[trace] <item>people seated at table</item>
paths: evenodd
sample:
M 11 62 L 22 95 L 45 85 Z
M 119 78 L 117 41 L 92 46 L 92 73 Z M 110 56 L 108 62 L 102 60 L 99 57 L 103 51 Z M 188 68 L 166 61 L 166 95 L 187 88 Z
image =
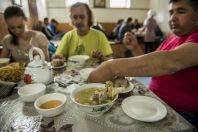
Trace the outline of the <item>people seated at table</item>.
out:
M 117 23 L 112 32 L 109 38 L 112 39 L 118 40 L 118 36 L 119 30 L 121 26 L 124 21 L 124 19 L 119 19 L 117 22 Z
M 42 30 L 42 31 L 46 36 L 48 39 L 49 40 L 60 40 L 62 36 L 55 33 L 53 28 L 55 28 L 55 22 L 53 21 L 54 22 L 49 24 L 49 18 L 47 17 L 45 17 L 43 21 Z
M 57 31 L 57 27 L 59 23 L 56 19 L 52 18 L 49 25 L 48 24 L 48 28 L 52 33 L 53 35 L 56 40 L 60 40 L 65 33 L 66 32 L 62 32 L 58 33 Z
M 98 30 L 102 32 L 106 35 L 105 30 L 102 25 L 98 22 L 94 22 L 92 26 L 90 27 L 97 30 Z
M 75 28 L 71 31 L 67 32 L 63 37 L 59 45 L 58 46 L 55 57 L 59 57 L 61 56 L 67 58 L 73 55 L 88 55 L 101 61 L 107 60 L 107 59 L 111 58 L 112 52 L 112 50 L 108 41 L 104 34 L 104 33 L 101 32 L 92 28 L 90 28 L 93 23 L 93 17 L 92 12 L 90 8 L 87 4 L 79 2 L 77 2 L 71 6 L 70 11 L 71 15 L 70 16 L 72 23 Z
M 143 55 L 143 51 L 138 43 L 137 39 L 133 34 L 129 33 L 125 33 L 124 43 L 128 49 L 133 50 L 133 54 L 138 56 L 133 58 L 117 59 L 113 60 L 104 62 L 91 73 L 89 77 L 89 82 L 104 82 L 118 76 L 130 76 L 134 77 L 139 76 L 149 76 L 153 77 L 150 83 L 150 90 L 154 92 L 158 96 L 178 112 L 186 119 L 198 128 L 198 105 L 197 101 L 198 97 L 198 58 L 197 60 L 198 52 L 198 0 L 170 0 L 169 5 L 169 26 L 173 34 L 173 35 L 166 39 L 155 52 Z
M 141 25 L 138 20 L 139 19 L 135 19 L 133 23 L 133 28 L 137 31 L 141 26 Z
M 48 41 L 44 34 L 40 32 L 31 30 L 28 30 L 26 27 L 26 23 L 27 19 L 23 11 L 20 7 L 16 6 L 10 6 L 6 8 L 4 12 L 4 18 L 8 28 L 9 34 L 8 34 L 4 37 L 2 41 L 3 45 L 3 49 L 1 55 L 1 57 L 8 57 L 14 59 L 11 61 L 20 61 L 29 62 L 29 56 L 28 58 L 29 49 L 34 46 L 39 48 L 42 49 L 45 55 L 46 60 L 49 60 L 48 49 Z
M 118 35 L 118 39 L 121 43 L 124 37 L 124 34 L 127 32 L 131 32 L 131 31 L 133 27 L 132 19 L 133 21 L 132 17 L 128 17 L 126 22 L 122 23 L 122 24 L 119 30 Z

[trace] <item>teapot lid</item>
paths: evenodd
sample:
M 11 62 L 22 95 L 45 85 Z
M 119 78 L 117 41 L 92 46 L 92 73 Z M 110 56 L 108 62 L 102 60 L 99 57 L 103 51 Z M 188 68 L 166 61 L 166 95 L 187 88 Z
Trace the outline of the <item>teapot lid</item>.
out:
M 41 67 L 42 66 L 44 62 L 41 60 L 39 55 L 35 55 L 33 60 L 28 64 L 28 67 Z

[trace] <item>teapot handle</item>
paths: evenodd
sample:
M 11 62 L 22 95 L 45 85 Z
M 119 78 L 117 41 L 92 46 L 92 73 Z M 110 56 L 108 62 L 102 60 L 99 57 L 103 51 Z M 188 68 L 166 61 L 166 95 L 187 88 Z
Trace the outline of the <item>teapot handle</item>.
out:
M 34 50 L 36 50 L 39 54 L 42 61 L 45 61 L 45 56 L 43 52 L 40 48 L 36 47 L 32 47 L 29 51 L 29 56 L 30 62 L 34 60 L 33 53 Z

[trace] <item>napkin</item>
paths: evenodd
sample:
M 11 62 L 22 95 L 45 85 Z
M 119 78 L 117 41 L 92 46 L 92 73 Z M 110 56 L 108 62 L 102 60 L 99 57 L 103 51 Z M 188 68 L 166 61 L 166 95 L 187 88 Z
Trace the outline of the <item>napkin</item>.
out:
M 0 94 L 0 98 L 3 98 L 9 96 L 13 90 L 16 85 L 17 87 L 17 84 L 13 82 L 9 82 L 3 81 L 0 80 L 0 92 L 1 90 Z

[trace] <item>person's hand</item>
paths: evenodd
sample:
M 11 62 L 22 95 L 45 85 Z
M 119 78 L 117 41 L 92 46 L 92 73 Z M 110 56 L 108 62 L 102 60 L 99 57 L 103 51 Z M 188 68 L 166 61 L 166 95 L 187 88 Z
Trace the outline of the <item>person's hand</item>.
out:
M 132 51 L 137 45 L 138 47 L 138 42 L 136 36 L 135 37 L 132 33 L 128 32 L 126 33 L 125 33 L 124 37 L 123 42 L 126 48 Z
M 97 59 L 101 61 L 102 61 L 103 57 L 104 57 L 101 51 L 97 50 L 93 50 L 92 55 L 92 57 Z
M 94 83 L 92 82 L 104 83 L 109 80 L 113 80 L 114 76 L 113 72 L 112 72 L 110 67 L 112 64 L 111 65 L 112 61 L 113 60 L 108 60 L 110 61 L 106 61 L 104 62 L 92 71 L 89 76 L 87 81 L 90 82 Z

